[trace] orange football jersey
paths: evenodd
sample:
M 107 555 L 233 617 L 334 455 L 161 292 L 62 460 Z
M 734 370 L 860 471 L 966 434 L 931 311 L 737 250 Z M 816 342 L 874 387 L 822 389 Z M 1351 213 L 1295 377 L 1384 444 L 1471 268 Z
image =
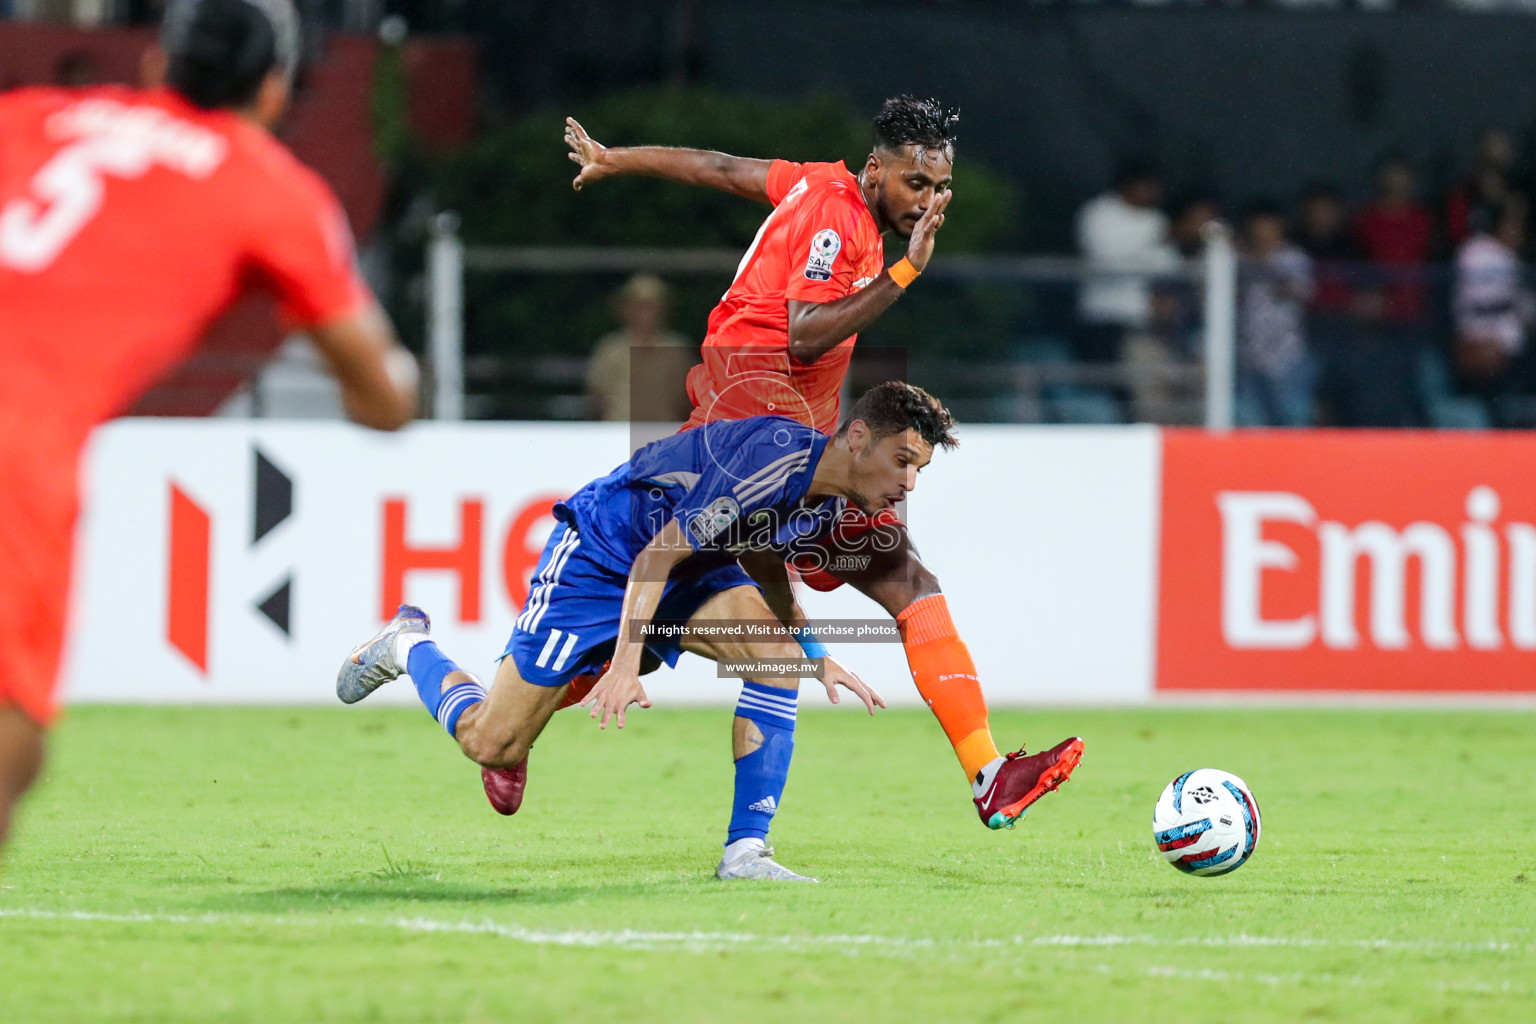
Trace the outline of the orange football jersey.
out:
M 293 323 L 306 326 L 356 313 L 369 294 L 357 275 L 349 230 L 339 205 L 327 185 L 265 131 L 230 111 L 201 111 L 167 90 L 138 91 L 109 87 L 84 90 L 35 89 L 0 95 L 0 309 L 4 311 L 0 347 L 7 369 L 0 388 L 6 402 L 46 400 L 51 415 L 85 429 L 120 410 L 189 351 L 204 328 L 247 288 L 264 286 L 276 294 Z
M 356 270 L 352 241 L 341 209 L 331 190 L 264 130 L 230 111 L 201 111 L 168 90 L 143 91 L 106 87 L 81 90 L 29 89 L 0 95 L 0 380 L 0 479 L 6 482 L 6 500 L 0 507 L 0 562 L 7 576 L 0 612 L 0 704 L 13 703 L 42 723 L 50 719 L 67 602 L 79 454 L 91 427 L 121 410 L 192 350 L 203 329 L 248 288 L 273 291 L 295 326 L 310 326 L 354 315 L 371 299 Z
M 788 301 L 824 303 L 842 298 L 872 283 L 884 269 L 883 242 L 876 221 L 864 202 L 856 177 L 841 162 L 801 164 L 776 159 L 768 174 L 768 196 L 775 205 L 741 262 L 732 285 L 712 313 L 701 352 L 702 362 L 688 374 L 688 391 L 695 408 L 687 425 L 767 414 L 788 415 L 829 434 L 839 426 L 841 392 L 856 338 L 852 336 L 810 364 L 800 364 L 788 355 Z

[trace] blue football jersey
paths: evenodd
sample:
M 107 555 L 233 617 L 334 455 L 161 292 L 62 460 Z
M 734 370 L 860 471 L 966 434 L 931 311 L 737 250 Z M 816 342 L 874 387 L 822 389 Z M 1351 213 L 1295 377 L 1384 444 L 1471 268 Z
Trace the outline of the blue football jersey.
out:
M 575 524 L 588 557 L 619 573 L 627 574 L 641 551 L 672 519 L 678 519 L 693 551 L 731 552 L 747 548 L 783 548 L 827 530 L 847 502 L 832 498 L 813 503 L 806 500 L 807 490 L 829 438 L 809 426 L 787 417 L 761 416 L 738 420 L 715 421 L 644 446 L 626 462 L 555 507 L 556 517 Z

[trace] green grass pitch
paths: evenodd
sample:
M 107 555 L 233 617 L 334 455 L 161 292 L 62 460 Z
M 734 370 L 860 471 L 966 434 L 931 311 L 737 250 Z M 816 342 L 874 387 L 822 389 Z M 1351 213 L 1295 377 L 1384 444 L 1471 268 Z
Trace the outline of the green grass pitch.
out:
M 1273 709 L 1004 712 L 992 719 L 1000 740 L 1044 745 L 1077 731 L 1088 743 L 1077 777 L 1014 830 L 991 834 L 979 824 L 953 756 L 927 713 L 824 711 L 807 690 L 795 765 L 773 839 L 784 863 L 822 878 L 819 887 L 717 882 L 711 876 L 730 803 L 728 710 L 637 710 L 624 733 L 601 733 L 581 713 L 561 713 L 536 749 L 524 811 L 504 820 L 487 807 L 474 769 L 422 713 L 393 709 L 77 708 L 58 728 L 44 781 L 27 806 L 0 874 L 0 1021 L 282 1022 L 341 1021 L 605 1022 L 828 1021 L 1531 1021 L 1536 1009 L 1536 713 Z M 1251 863 L 1225 878 L 1188 878 L 1162 862 L 1149 841 L 1152 803 L 1170 777 L 1198 765 L 1235 770 L 1255 787 L 1265 834 Z

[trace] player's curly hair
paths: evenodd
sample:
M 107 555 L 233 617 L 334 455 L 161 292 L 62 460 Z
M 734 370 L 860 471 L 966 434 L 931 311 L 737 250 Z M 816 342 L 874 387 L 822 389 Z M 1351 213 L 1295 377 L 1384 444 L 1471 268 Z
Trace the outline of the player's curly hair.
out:
M 954 417 L 940 401 L 921 388 L 902 381 L 889 381 L 869 389 L 853 406 L 835 436 L 844 437 L 853 420 L 863 420 L 876 441 L 914 428 L 931 446 L 951 449 L 958 446 L 959 442 L 952 432 L 955 425 Z
M 896 152 L 908 144 L 916 144 L 925 149 L 940 149 L 953 148 L 957 138 L 955 132 L 959 122 L 959 112 L 932 98 L 920 99 L 908 94 L 886 99 L 874 120 L 876 147 Z

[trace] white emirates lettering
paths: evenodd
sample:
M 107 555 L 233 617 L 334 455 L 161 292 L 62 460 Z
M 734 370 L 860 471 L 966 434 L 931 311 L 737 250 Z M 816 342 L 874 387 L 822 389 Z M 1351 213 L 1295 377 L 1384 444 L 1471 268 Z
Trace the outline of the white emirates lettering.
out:
M 1327 649 L 1352 650 L 1367 642 L 1381 650 L 1403 650 L 1417 644 L 1429 650 L 1498 650 L 1508 645 L 1520 650 L 1536 650 L 1536 525 L 1520 522 L 1497 523 L 1503 503 L 1493 487 L 1474 487 L 1465 499 L 1466 522 L 1453 527 L 1419 520 L 1398 528 L 1374 519 L 1354 524 L 1323 520 L 1306 497 L 1288 492 L 1222 492 L 1216 497 L 1222 524 L 1221 622 L 1224 641 L 1234 649 L 1299 649 L 1318 644 Z M 1291 618 L 1265 618 L 1263 613 L 1265 572 L 1295 572 L 1315 568 L 1319 593 L 1314 610 Z M 1318 565 L 1304 567 L 1301 554 L 1282 541 L 1263 536 L 1266 524 L 1287 524 L 1312 530 L 1318 541 Z M 1357 613 L 1361 562 L 1369 566 L 1369 593 L 1363 630 Z M 1409 571 L 1415 571 L 1419 599 L 1415 631 L 1409 628 Z

